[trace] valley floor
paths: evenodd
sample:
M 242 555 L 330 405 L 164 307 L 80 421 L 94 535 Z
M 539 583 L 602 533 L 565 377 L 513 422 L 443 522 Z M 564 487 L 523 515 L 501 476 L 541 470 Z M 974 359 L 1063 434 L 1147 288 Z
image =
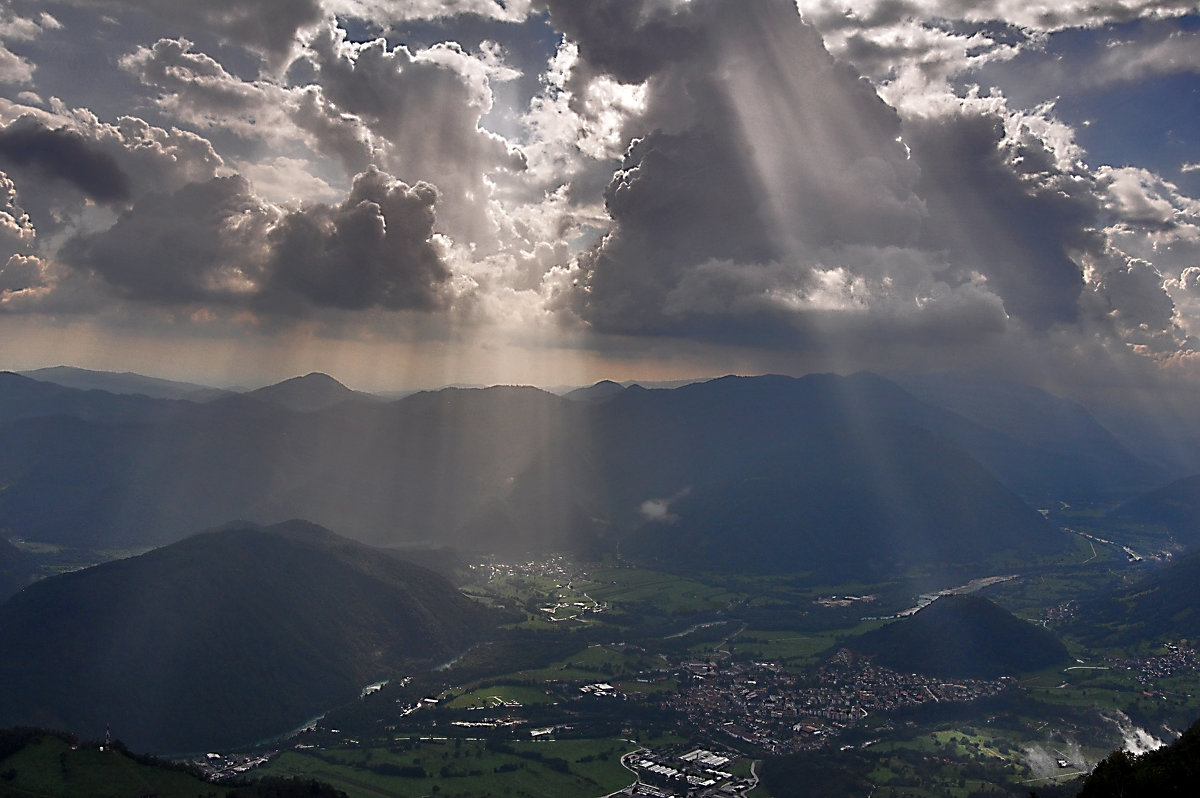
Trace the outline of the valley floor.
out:
M 888 669 L 842 646 L 931 591 L 925 574 L 882 584 L 821 584 L 810 575 L 746 577 L 671 574 L 557 558 L 519 563 L 480 562 L 464 575 L 464 590 L 482 601 L 520 611 L 524 619 L 442 669 L 393 681 L 280 745 L 254 773 L 320 778 L 353 797 L 382 795 L 497 796 L 718 795 L 753 794 L 756 798 L 830 794 L 888 796 L 1074 795 L 1073 782 L 1113 749 L 1166 742 L 1200 715 L 1200 659 L 1188 641 L 1176 640 L 1097 649 L 1063 634 L 1076 662 L 998 679 L 954 679 Z M 1068 631 L 1077 597 L 1106 583 L 1127 581 L 1145 562 L 1131 562 L 1116 545 L 1100 556 L 1083 536 L 1072 560 L 1040 563 L 983 583 L 984 593 L 1033 624 Z M 971 580 L 946 577 L 950 585 Z

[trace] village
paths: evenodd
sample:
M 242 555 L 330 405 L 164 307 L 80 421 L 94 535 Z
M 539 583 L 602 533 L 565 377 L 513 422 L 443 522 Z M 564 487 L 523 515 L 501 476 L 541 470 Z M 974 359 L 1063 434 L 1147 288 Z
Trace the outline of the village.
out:
M 681 689 L 665 701 L 668 706 L 685 714 L 694 727 L 717 730 L 723 735 L 773 754 L 827 747 L 841 732 L 875 714 L 931 702 L 965 702 L 996 695 L 1017 685 L 1014 679 L 1004 677 L 993 680 L 960 679 L 952 682 L 927 675 L 901 673 L 873 664 L 870 660 L 842 648 L 820 666 L 812 677 L 798 676 L 771 662 L 685 662 L 679 674 Z

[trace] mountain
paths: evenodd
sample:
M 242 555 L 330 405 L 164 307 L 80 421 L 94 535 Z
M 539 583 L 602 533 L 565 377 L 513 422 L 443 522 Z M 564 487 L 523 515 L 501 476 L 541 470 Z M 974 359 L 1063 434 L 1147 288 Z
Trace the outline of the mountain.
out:
M 1200 608 L 1195 599 L 1195 588 L 1200 582 L 1200 552 L 1177 558 L 1132 584 L 1102 596 L 1082 600 L 1069 627 L 1073 633 L 1091 645 L 1131 647 L 1143 643 L 1160 644 L 1165 641 L 1200 639 Z
M 1195 547 L 1200 541 L 1200 473 L 1174 482 L 1117 507 L 1109 515 L 1114 518 L 1146 524 L 1160 524 L 1167 527 L 1176 540 L 1189 547 Z
M 1065 646 L 1049 631 L 1014 616 L 988 599 L 972 595 L 947 595 L 939 598 L 913 615 L 897 620 L 845 643 L 847 648 L 872 657 L 881 664 L 898 671 L 922 673 L 949 678 L 976 678 L 987 679 L 1039 670 L 1071 660 Z
M 722 484 L 694 487 L 622 543 L 622 554 L 671 570 L 684 569 L 785 572 L 814 571 L 836 577 L 895 574 L 916 567 L 979 563 L 991 559 L 1024 562 L 1065 549 L 1066 537 L 1004 487 L 974 460 L 924 431 L 875 420 L 853 431 L 840 426 L 846 419 L 825 418 L 801 440 L 779 449 Z
M 488 500 L 511 490 L 520 472 L 538 457 L 547 456 L 558 466 L 569 458 L 572 436 L 562 414 L 575 404 L 532 388 L 454 389 L 418 394 L 391 404 L 350 401 L 309 413 L 288 410 L 242 395 L 198 405 L 170 420 L 114 424 L 62 414 L 0 425 L 0 526 L 26 538 L 97 548 L 115 544 L 168 542 L 230 518 L 248 518 L 265 524 L 300 516 L 347 530 L 355 538 L 382 543 L 434 540 L 452 544 L 452 533 L 472 519 Z M 541 518 L 529 531 L 525 547 L 555 534 L 558 518 L 545 515 L 547 509 L 522 507 Z
M 1095 402 L 1090 405 L 1091 412 L 1127 449 L 1146 461 L 1160 465 L 1167 475 L 1159 484 L 1200 472 L 1200 410 L 1194 400 L 1168 400 L 1151 405 L 1133 406 L 1109 402 Z
M 100 390 L 82 390 L 40 381 L 11 372 L 0 372 L 0 424 L 10 421 L 59 415 L 100 422 L 138 422 L 161 421 L 181 415 L 197 405 L 187 401 L 155 399 L 142 395 L 116 394 Z
M 103 411 L 112 394 L 79 391 L 41 403 L 54 409 L 0 423 L 0 528 L 28 539 L 94 547 L 169 542 L 232 517 L 267 523 L 302 516 L 373 544 L 427 543 L 494 550 L 573 549 L 599 553 L 647 523 L 644 508 L 680 501 L 667 515 L 725 494 L 733 503 L 758 480 L 779 480 L 788 502 L 812 497 L 814 508 L 770 511 L 815 518 L 836 510 L 824 493 L 792 491 L 787 470 L 811 460 L 800 472 L 820 483 L 819 461 L 837 463 L 848 481 L 840 495 L 872 498 L 847 505 L 878 530 L 884 514 L 903 507 L 897 484 L 918 491 L 920 498 L 902 516 L 910 530 L 930 523 L 946 527 L 940 538 L 968 541 L 938 551 L 969 557 L 977 539 L 1006 521 L 989 521 L 981 507 L 1012 523 L 985 551 L 1023 550 L 1036 536 L 1057 537 L 1012 496 L 1093 494 L 1110 489 L 1091 482 L 1093 471 L 1074 472 L 1068 455 L 1047 459 L 1045 451 L 917 398 L 881 376 L 729 377 L 668 389 L 625 388 L 602 401 L 574 401 L 533 388 L 448 389 L 414 394 L 396 401 L 355 401 L 353 392 L 320 375 L 203 404 L 152 399 L 141 415 Z M 923 475 L 919 485 L 903 475 L 910 467 Z M 8 394 L 0 378 L 0 409 Z M 837 533 L 848 523 L 820 527 Z
M 248 392 L 245 396 L 293 411 L 306 412 L 324 409 L 354 399 L 371 399 L 371 395 L 351 390 L 326 374 L 314 372 L 304 376 L 292 378 L 279 383 Z
M 1018 445 L 1004 445 L 999 441 L 971 443 L 952 433 L 956 441 L 995 471 L 1007 484 L 1030 499 L 1058 498 L 1091 501 L 1110 493 L 1129 493 L 1158 484 L 1167 479 L 1168 469 L 1139 457 L 1097 420 L 1084 405 L 1033 387 L 985 375 L 954 373 L 897 376 L 896 383 L 921 401 L 947 410 Z M 1037 453 L 1032 462 L 1027 459 L 1029 453 Z
M 363 686 L 412 666 L 450 658 L 486 633 L 496 618 L 434 573 L 305 522 L 295 521 L 264 528 L 242 523 L 208 532 L 139 556 L 43 580 L 0 604 L 0 723 L 64 728 L 99 738 L 107 726 L 133 749 L 163 752 L 196 751 L 244 744 L 289 730 L 322 711 L 355 698 Z
M 81 390 L 100 390 L 115 394 L 140 394 L 151 398 L 168 399 L 181 399 L 198 402 L 208 401 L 226 395 L 229 391 L 198 384 L 155 378 L 129 372 L 117 373 L 98 371 L 66 366 L 56 366 L 21 372 L 23 376 L 40 381 Z
M 0 602 L 35 580 L 38 570 L 36 563 L 31 557 L 4 539 L 0 537 Z
M 604 401 L 625 390 L 624 386 L 610 380 L 603 380 L 590 386 L 578 388 L 563 394 L 564 398 L 576 401 L 595 402 Z

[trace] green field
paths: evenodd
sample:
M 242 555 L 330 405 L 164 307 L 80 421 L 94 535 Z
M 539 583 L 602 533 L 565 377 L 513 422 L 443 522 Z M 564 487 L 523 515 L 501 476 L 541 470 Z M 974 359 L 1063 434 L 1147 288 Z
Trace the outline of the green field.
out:
M 492 747 L 479 740 L 424 740 L 398 739 L 391 746 L 315 751 L 285 751 L 260 772 L 271 775 L 315 777 L 347 793 L 350 798 L 441 796 L 445 798 L 481 798 L 507 796 L 514 798 L 596 798 L 633 782 L 632 774 L 620 765 L 621 755 L 638 747 L 622 739 L 514 742 Z
M 745 595 L 683 577 L 644 569 L 613 568 L 596 570 L 588 574 L 585 592 L 596 600 L 616 604 L 628 603 L 649 604 L 668 614 L 690 614 L 725 609 L 732 603 L 744 599 Z
M 502 684 L 492 686 L 481 688 L 464 693 L 453 698 L 447 705 L 451 709 L 493 708 L 508 704 L 531 705 L 553 703 L 557 699 L 545 690 L 526 686 Z

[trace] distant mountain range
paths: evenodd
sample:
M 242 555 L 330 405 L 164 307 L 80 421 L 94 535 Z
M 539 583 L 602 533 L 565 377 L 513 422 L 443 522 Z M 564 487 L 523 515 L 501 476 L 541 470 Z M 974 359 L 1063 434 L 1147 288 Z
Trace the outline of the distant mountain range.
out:
M 324 710 L 355 698 L 363 686 L 409 667 L 426 666 L 453 656 L 487 633 L 498 618 L 432 572 L 302 521 L 268 527 L 240 524 L 201 534 L 140 556 L 46 579 L 30 586 L 0 607 L 0 723 L 74 729 L 85 736 L 102 737 L 106 727 L 137 751 L 188 752 L 244 744 L 289 730 Z
M 115 394 L 138 394 L 153 398 L 168 399 L 183 399 L 191 401 L 207 401 L 231 393 L 229 391 L 197 384 L 156 378 L 128 372 L 118 373 L 91 370 L 65 366 L 56 366 L 21 372 L 22 376 L 36 380 L 82 390 L 100 390 Z
M 1004 554 L 1043 554 L 1062 544 L 1062 536 L 1029 510 L 1054 500 L 1121 502 L 1184 475 L 1130 452 L 1079 406 L 1032 389 L 1000 385 L 957 388 L 946 377 L 910 383 L 915 394 L 877 375 L 725 378 L 663 390 L 604 383 L 562 397 L 533 388 L 443 389 L 386 401 L 351 391 L 325 375 L 314 374 L 248 393 L 226 395 L 204 402 L 75 389 L 0 372 L 0 529 L 6 535 L 86 547 L 168 542 L 236 517 L 269 523 L 302 516 L 376 544 L 427 542 L 493 550 L 566 549 L 642 556 L 661 561 L 663 552 L 676 552 L 693 567 L 758 558 L 804 568 L 871 566 L 880 569 Z M 730 559 L 726 534 L 746 544 Z M 842 540 L 856 540 L 860 549 L 850 558 Z
M 1035 501 L 1090 501 L 1105 493 L 1111 496 L 1128 495 L 1165 483 L 1170 477 L 1173 457 L 1161 452 L 1149 452 L 1149 458 L 1136 454 L 1096 420 L 1092 413 L 1078 402 L 1058 397 L 1033 387 L 986 376 L 944 373 L 899 377 L 897 383 L 920 400 L 952 412 L 985 429 L 1003 435 L 1003 440 L 987 441 L 971 430 L 956 434 L 954 439 L 1000 476 L 1013 490 Z
M 986 598 L 972 595 L 945 595 L 910 616 L 896 621 L 845 643 L 851 650 L 870 655 L 882 664 L 898 671 L 923 673 L 950 678 L 994 678 L 1025 673 L 1072 661 L 1067 649 L 1053 634 L 1041 627 L 1020 619 Z

